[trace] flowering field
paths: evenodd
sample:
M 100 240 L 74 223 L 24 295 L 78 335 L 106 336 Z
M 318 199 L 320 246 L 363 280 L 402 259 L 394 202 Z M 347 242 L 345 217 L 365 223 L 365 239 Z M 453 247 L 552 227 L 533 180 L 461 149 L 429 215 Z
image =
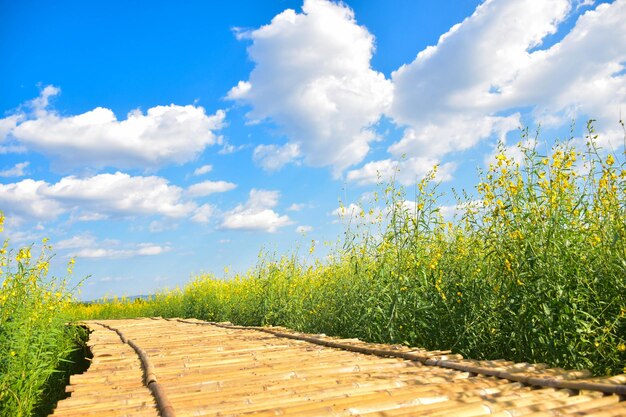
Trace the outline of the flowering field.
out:
M 516 361 L 541 362 L 569 368 L 589 368 L 596 374 L 626 373 L 626 169 L 623 156 L 597 150 L 593 128 L 589 125 L 587 152 L 580 152 L 568 143 L 557 144 L 548 155 L 540 155 L 525 132 L 518 159 L 501 150 L 475 187 L 479 197 L 458 196 L 457 217 L 449 221 L 442 216 L 434 174 L 418 183 L 413 196 L 390 184 L 349 220 L 342 246 L 335 247 L 326 261 L 309 262 L 297 254 L 277 258 L 262 254 L 256 267 L 245 274 L 220 279 L 209 275 L 199 276 L 183 288 L 158 294 L 150 301 L 117 299 L 95 304 L 74 304 L 72 314 L 76 319 L 145 316 L 180 316 L 250 325 L 282 325 L 301 331 L 360 338 L 370 341 L 408 344 L 433 349 L 449 349 L 472 358 L 504 358 Z

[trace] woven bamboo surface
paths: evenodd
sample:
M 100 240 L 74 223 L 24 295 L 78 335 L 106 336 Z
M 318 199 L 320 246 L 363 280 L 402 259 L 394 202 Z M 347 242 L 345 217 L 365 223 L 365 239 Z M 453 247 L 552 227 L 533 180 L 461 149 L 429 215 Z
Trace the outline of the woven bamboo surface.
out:
M 604 378 L 590 378 L 585 372 L 550 369 L 541 365 L 517 364 L 505 361 L 473 361 L 445 352 L 365 343 L 355 339 L 338 339 L 317 335 L 306 335 L 279 328 L 246 328 L 223 323 L 208 323 L 195 320 L 134 319 L 85 322 L 92 331 L 89 341 L 93 354 L 91 366 L 84 374 L 72 375 L 68 389 L 72 395 L 58 404 L 53 416 L 160 416 L 164 417 L 253 415 L 258 416 L 477 416 L 487 415 L 506 416 L 626 416 L 626 375 Z

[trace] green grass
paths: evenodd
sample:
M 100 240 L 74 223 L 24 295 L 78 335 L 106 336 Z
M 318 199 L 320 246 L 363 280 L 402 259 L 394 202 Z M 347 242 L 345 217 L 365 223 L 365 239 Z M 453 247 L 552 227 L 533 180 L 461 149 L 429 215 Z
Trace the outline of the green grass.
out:
M 401 343 L 433 349 L 449 349 L 472 358 L 504 358 L 515 361 L 544 362 L 554 366 L 591 369 L 596 375 L 625 373 L 626 359 L 626 173 L 623 155 L 599 153 L 593 128 L 589 123 L 588 152 L 580 153 L 567 143 L 559 143 L 546 155 L 540 155 L 535 147 L 519 147 L 524 160 L 515 161 L 502 150 L 476 186 L 477 198 L 458 197 L 459 213 L 453 221 L 445 221 L 440 214 L 440 198 L 433 175 L 418 183 L 412 196 L 393 184 L 382 185 L 380 192 L 347 224 L 343 243 L 332 249 L 328 260 L 311 262 L 296 254 L 279 257 L 262 254 L 256 267 L 245 274 L 219 279 L 210 275 L 198 276 L 182 289 L 163 292 L 151 301 L 110 300 L 101 304 L 74 306 L 76 318 L 101 318 L 151 316 L 181 316 L 251 325 L 282 325 L 301 331 L 360 338 L 377 342 Z M 533 143 L 524 131 L 522 142 Z
M 58 401 L 67 398 L 70 394 L 65 392 L 65 389 L 68 384 L 71 375 L 82 373 L 86 371 L 90 364 L 90 360 L 93 356 L 86 343 L 89 333 L 86 328 L 79 326 L 76 326 L 68 332 L 74 341 L 74 348 L 70 351 L 68 355 L 60 359 L 55 371 L 46 382 L 41 393 L 41 400 L 33 410 L 31 415 L 35 417 L 43 417 L 47 416 L 53 412 L 56 406 Z

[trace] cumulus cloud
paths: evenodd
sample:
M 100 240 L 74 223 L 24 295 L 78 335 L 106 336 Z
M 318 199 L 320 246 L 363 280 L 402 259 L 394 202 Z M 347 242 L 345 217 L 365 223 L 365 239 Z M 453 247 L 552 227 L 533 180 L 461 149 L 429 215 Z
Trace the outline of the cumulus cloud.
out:
M 620 110 L 626 108 L 626 76 L 624 72 L 626 60 L 626 2 L 620 1 L 601 5 L 581 15 L 571 31 L 552 47 L 541 49 L 544 38 L 557 32 L 559 25 L 572 13 L 572 4 L 566 0 L 557 0 L 548 2 L 489 0 L 480 5 L 472 15 L 441 36 L 437 44 L 422 50 L 411 64 L 404 65 L 392 74 L 395 92 L 389 114 L 397 124 L 407 127 L 401 140 L 390 146 L 389 151 L 397 157 L 402 154 L 413 156 L 440 157 L 447 153 L 472 147 L 485 138 L 496 136 L 502 138 L 521 124 L 520 108 L 531 108 L 535 123 L 561 125 L 581 116 L 599 118 L 602 125 L 616 126 Z M 577 9 L 590 3 L 578 1 Z
M 206 196 L 215 193 L 219 193 L 229 191 L 237 187 L 237 185 L 233 183 L 224 181 L 207 181 L 209 180 L 194 184 L 189 187 L 187 191 L 189 195 L 197 197 Z
M 346 178 L 348 181 L 357 183 L 359 185 L 369 185 L 394 180 L 404 185 L 414 184 L 425 177 L 437 166 L 436 180 L 443 182 L 448 181 L 452 179 L 452 175 L 456 168 L 456 164 L 451 162 L 440 164 L 438 159 L 423 157 L 414 157 L 401 160 L 388 159 L 369 162 L 360 168 L 348 171 Z
M 110 109 L 99 107 L 82 114 L 71 116 L 61 115 L 48 108 L 50 97 L 59 93 L 59 89 L 49 85 L 42 92 L 40 96 L 29 103 L 34 113 L 28 117 L 21 115 L 23 120 L 15 122 L 15 115 L 0 120 L 0 126 L 7 126 L 11 136 L 28 148 L 42 153 L 53 158 L 64 166 L 74 167 L 78 166 L 130 168 L 154 168 L 169 164 L 187 162 L 198 156 L 205 148 L 219 142 L 214 132 L 222 127 L 225 117 L 225 111 L 219 110 L 213 115 L 207 115 L 203 107 L 189 105 L 183 106 L 178 105 L 158 106 L 148 109 L 145 113 L 140 110 L 131 111 L 124 120 L 119 120 Z
M 0 171 L 0 177 L 21 177 L 26 175 L 25 173 L 25 169 L 31 164 L 27 161 L 19 163 L 16 164 L 11 168 L 4 170 Z
M 12 115 L 7 117 L 0 120 L 0 141 L 4 141 L 11 131 L 16 127 L 18 123 L 24 117 L 21 115 Z
M 206 174 L 207 173 L 211 172 L 213 168 L 212 165 L 208 164 L 197 168 L 196 170 L 195 168 L 193 175 L 197 176 Z
M 518 129 L 521 124 L 519 113 L 504 117 L 458 114 L 451 114 L 450 119 L 446 121 L 444 115 L 438 122 L 436 118 L 425 122 L 419 127 L 405 129 L 402 139 L 389 147 L 389 152 L 397 157 L 408 155 L 432 158 L 437 158 L 451 152 L 468 149 L 478 144 L 481 140 L 496 134 L 502 141 L 508 132 Z
M 203 205 L 199 207 L 195 210 L 191 220 L 197 223 L 203 223 L 205 224 L 209 222 L 213 215 L 215 211 L 215 207 L 211 205 L 207 204 L 203 204 Z
M 556 31 L 558 23 L 565 19 L 570 8 L 568 0 L 559 0 L 548 2 L 525 1 L 511 2 L 494 0 L 483 2 L 472 15 L 440 37 L 438 44 L 427 48 L 420 52 L 412 63 L 404 65 L 392 74 L 395 92 L 390 114 L 396 122 L 409 127 L 401 140 L 390 147 L 390 152 L 397 156 L 402 154 L 426 156 L 439 156 L 455 150 L 466 149 L 497 132 L 502 134 L 519 126 L 519 115 L 500 116 L 494 115 L 500 108 L 494 102 L 500 94 L 502 88 L 513 80 L 519 71 L 529 64 L 530 56 L 528 50 L 539 45 L 544 37 Z
M 43 181 L 37 181 L 30 179 L 25 179 L 19 182 L 7 184 L 0 184 L 0 206 L 6 214 L 10 214 L 16 218 L 33 218 L 43 220 L 49 220 L 57 217 L 66 211 L 66 207 L 63 204 L 47 194 L 50 184 Z
M 24 114 L 14 114 L 1 119 L 0 120 L 0 154 L 19 153 L 26 153 L 26 147 L 13 143 L 4 144 L 1 142 L 5 142 L 11 132 L 24 117 Z
M 62 203 L 67 207 L 90 211 L 98 213 L 123 216 L 130 215 L 145 215 L 156 214 L 171 217 L 183 217 L 196 208 L 193 203 L 181 201 L 182 195 L 182 188 L 170 185 L 166 179 L 155 176 L 132 176 L 119 172 L 112 174 L 102 174 L 86 178 L 79 178 L 72 176 L 62 178 L 58 183 L 51 185 L 44 190 L 44 194 Z
M 517 105 L 534 104 L 534 118 L 546 124 L 562 125 L 581 115 L 597 119 L 596 127 L 601 131 L 600 139 L 605 141 L 605 145 L 618 146 L 623 138 L 623 132 L 617 123 L 626 110 L 626 24 L 626 1 L 616 1 L 610 4 L 601 4 L 596 9 L 588 11 L 579 17 L 573 29 L 558 43 L 545 51 L 538 51 L 530 55 L 530 65 L 519 73 L 515 81 L 502 89 L 503 100 L 510 101 Z
M 283 227 L 293 223 L 287 215 L 280 215 L 272 209 L 278 204 L 279 191 L 262 190 L 252 189 L 249 194 L 249 200 L 244 204 L 239 204 L 233 209 L 225 213 L 221 227 L 225 229 L 248 230 L 257 230 L 269 232 L 274 232 Z
M 47 115 L 47 109 L 49 105 L 50 98 L 59 95 L 61 92 L 60 88 L 52 85 L 48 85 L 42 89 L 39 96 L 27 102 L 27 106 L 31 108 L 34 112 L 35 116 L 40 117 Z
M 276 145 L 258 145 L 255 149 L 253 155 L 253 160 L 263 168 L 268 171 L 275 171 L 280 169 L 285 165 L 297 159 L 300 155 L 299 146 L 292 143 L 288 143 L 282 146 Z
M 289 9 L 272 18 L 271 23 L 253 31 L 239 32 L 238 38 L 251 40 L 248 52 L 255 65 L 248 81 L 241 81 L 228 92 L 228 98 L 251 105 L 252 109 L 248 115 L 252 121 L 268 119 L 278 124 L 289 139 L 289 145 L 296 145 L 307 163 L 316 166 L 332 166 L 336 173 L 363 160 L 369 149 L 369 143 L 377 138 L 371 126 L 378 121 L 382 112 L 391 103 L 392 85 L 382 74 L 371 69 L 370 62 L 374 48 L 374 38 L 364 27 L 357 24 L 352 10 L 342 3 L 335 3 L 324 0 L 305 0 L 301 14 Z
M 196 209 L 194 202 L 187 202 L 182 199 L 183 191 L 180 187 L 170 185 L 166 179 L 154 176 L 132 176 L 119 172 L 112 174 L 102 174 L 87 178 L 65 177 L 55 184 L 27 179 L 12 184 L 0 184 L 0 204 L 6 212 L 19 217 L 27 217 L 39 219 L 55 219 L 63 213 L 74 212 L 79 220 L 96 220 L 113 216 L 158 215 L 175 218 L 186 216 Z

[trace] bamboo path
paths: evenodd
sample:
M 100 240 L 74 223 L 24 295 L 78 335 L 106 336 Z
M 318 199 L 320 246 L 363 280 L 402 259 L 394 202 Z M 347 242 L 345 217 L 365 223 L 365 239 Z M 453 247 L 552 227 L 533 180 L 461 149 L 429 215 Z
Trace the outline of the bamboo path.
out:
M 444 351 L 429 351 L 398 346 L 370 344 L 354 339 L 337 339 L 319 335 L 305 335 L 277 327 L 251 328 L 193 320 L 147 319 L 93 321 L 84 322 L 92 331 L 88 342 L 93 354 L 91 366 L 84 374 L 73 375 L 67 388 L 72 396 L 59 402 L 52 416 L 160 416 L 164 417 L 253 415 L 258 416 L 483 416 L 626 416 L 626 375 L 604 378 L 590 378 L 586 372 L 551 369 L 539 364 L 520 364 L 504 361 L 471 361 Z

